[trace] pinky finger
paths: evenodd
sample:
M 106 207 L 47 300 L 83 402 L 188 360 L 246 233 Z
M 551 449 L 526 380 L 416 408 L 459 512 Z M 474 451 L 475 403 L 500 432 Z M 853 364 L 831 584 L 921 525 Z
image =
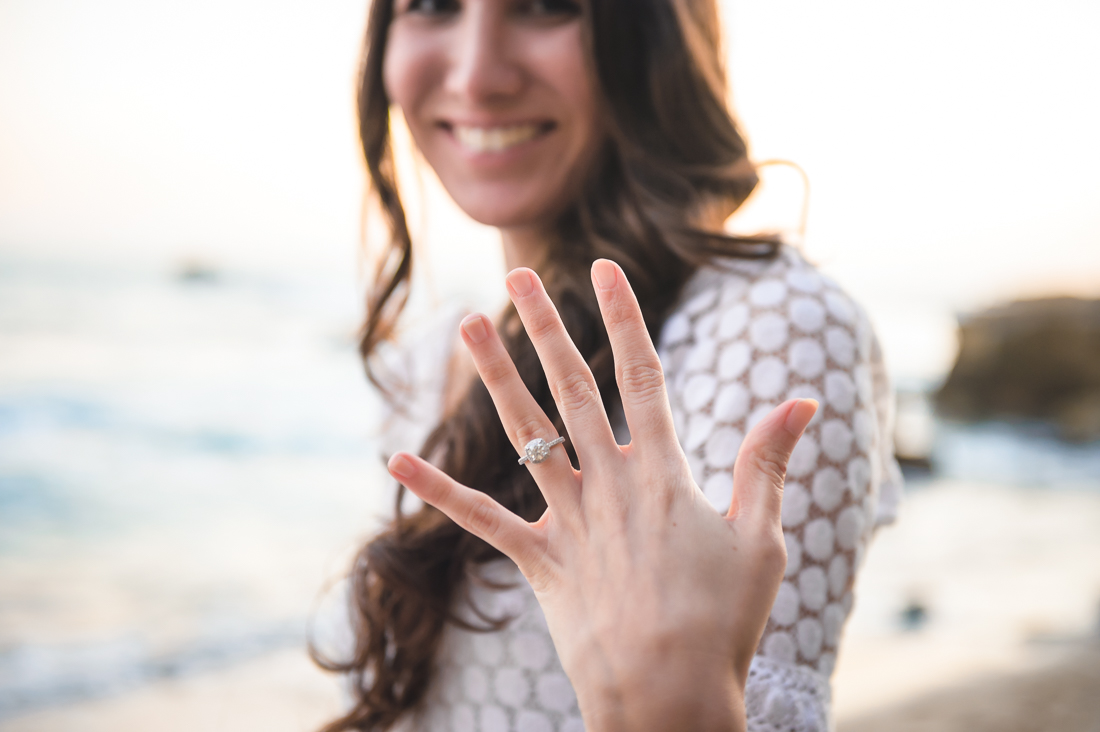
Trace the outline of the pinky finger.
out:
M 396 453 L 389 460 L 388 467 L 391 474 L 422 500 L 440 510 L 462 528 L 486 542 L 506 555 L 523 571 L 530 567 L 539 541 L 536 529 L 487 495 L 462 485 L 425 460 L 407 453 Z

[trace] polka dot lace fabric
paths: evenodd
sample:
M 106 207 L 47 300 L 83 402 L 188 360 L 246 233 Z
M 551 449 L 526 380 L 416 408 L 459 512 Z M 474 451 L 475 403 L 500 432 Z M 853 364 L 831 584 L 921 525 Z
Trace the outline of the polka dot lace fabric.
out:
M 529 586 L 512 563 L 504 559 L 482 567 L 481 576 L 497 585 L 508 584 L 510 589 L 489 589 L 475 582 L 470 588 L 471 604 L 492 618 L 514 618 L 504 631 L 481 633 L 449 628 L 438 657 L 437 676 L 423 710 L 417 716 L 410 729 L 455 732 L 582 732 L 584 728 L 573 689 L 560 664 L 542 612 Z M 477 625 L 485 625 L 468 608 L 464 618 Z
M 732 466 L 744 434 L 781 401 L 796 397 L 817 399 L 821 406 L 790 458 L 782 506 L 782 521 L 788 556 L 786 572 L 758 653 L 772 662 L 814 671 L 826 679 L 832 674 L 841 630 L 852 608 L 854 578 L 875 525 L 892 518 L 901 476 L 892 454 L 890 398 L 877 343 L 865 314 L 832 282 L 818 273 L 790 248 L 770 263 L 732 263 L 723 269 L 710 268 L 699 273 L 685 290 L 682 306 L 666 322 L 660 345 L 677 430 L 698 484 L 715 507 L 726 511 L 732 496 Z
M 853 607 L 852 584 L 875 526 L 892 520 L 900 491 L 900 473 L 892 454 L 892 398 L 879 350 L 866 316 L 853 300 L 787 246 L 770 262 L 731 261 L 700 270 L 685 287 L 680 302 L 666 322 L 658 346 L 664 368 L 677 431 L 699 487 L 716 508 L 725 512 L 731 501 L 733 464 L 745 433 L 782 400 L 798 397 L 818 399 L 821 407 L 791 457 L 782 508 L 782 521 L 788 553 L 787 570 L 746 685 L 748 728 L 756 732 L 817 732 L 830 729 L 830 681 L 842 629 Z M 572 689 L 562 670 L 534 594 L 513 565 L 504 561 L 486 565 L 490 580 L 515 584 L 511 590 L 492 590 L 472 581 L 471 601 L 491 617 L 515 617 L 502 631 L 479 634 L 449 627 L 438 660 L 438 674 L 425 706 L 406 728 L 442 732 L 577 732 L 583 730 Z M 438 406 L 437 379 L 421 395 L 429 406 Z M 409 423 L 405 436 L 425 435 L 425 425 Z

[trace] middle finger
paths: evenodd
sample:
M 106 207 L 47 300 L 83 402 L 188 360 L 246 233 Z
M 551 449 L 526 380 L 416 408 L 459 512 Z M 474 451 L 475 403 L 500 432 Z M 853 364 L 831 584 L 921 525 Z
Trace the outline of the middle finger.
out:
M 584 359 L 569 336 L 553 304 L 535 273 L 531 269 L 519 268 L 509 274 L 506 281 L 511 298 L 541 361 L 553 396 L 569 433 L 583 471 L 586 461 L 606 459 L 614 454 L 621 455 L 606 415 L 596 382 Z

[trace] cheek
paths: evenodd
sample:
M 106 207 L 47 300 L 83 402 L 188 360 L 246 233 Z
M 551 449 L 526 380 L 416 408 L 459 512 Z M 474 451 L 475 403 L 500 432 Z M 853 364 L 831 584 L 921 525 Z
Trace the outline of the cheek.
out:
M 584 50 L 579 31 L 561 36 L 539 60 L 542 75 L 556 90 L 558 95 L 567 103 L 579 121 L 583 120 L 590 121 L 594 118 L 597 96 L 592 71 L 584 59 Z
M 430 44 L 416 33 L 404 28 L 399 24 L 395 24 L 389 31 L 383 61 L 383 86 L 390 102 L 401 107 L 408 117 L 431 87 L 434 64 L 433 50 Z
M 556 33 L 548 34 L 530 42 L 528 61 L 532 74 L 540 84 L 548 88 L 560 109 L 566 110 L 564 116 L 566 124 L 570 127 L 569 134 L 575 141 L 585 141 L 599 134 L 599 104 L 597 87 L 593 71 L 587 61 L 580 24 L 567 27 Z
M 563 35 L 545 49 L 538 62 L 541 77 L 554 91 L 554 96 L 560 101 L 561 107 L 568 110 L 565 120 L 565 133 L 568 140 L 568 153 L 569 167 L 567 184 L 572 190 L 589 170 L 606 133 L 599 95 L 592 71 L 586 62 L 583 43 L 579 29 L 572 33 Z

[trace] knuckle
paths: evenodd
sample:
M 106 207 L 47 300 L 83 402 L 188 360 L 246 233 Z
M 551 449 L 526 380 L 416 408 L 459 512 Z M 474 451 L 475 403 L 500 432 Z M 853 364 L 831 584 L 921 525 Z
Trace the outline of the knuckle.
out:
M 604 305 L 604 312 L 605 322 L 611 325 L 619 325 L 628 324 L 634 321 L 639 314 L 636 305 L 628 298 L 622 296 L 620 292 L 617 296 L 613 297 Z
M 751 463 L 755 471 L 769 479 L 778 490 L 782 490 L 788 459 L 787 453 L 779 448 L 763 445 L 751 453 Z
M 488 496 L 479 493 L 468 505 L 464 514 L 464 520 L 469 531 L 481 537 L 488 537 L 496 534 L 500 523 L 494 502 Z
M 577 373 L 565 377 L 559 380 L 556 385 L 557 401 L 561 412 L 578 412 L 588 407 L 599 399 L 598 392 L 591 378 L 584 374 Z
M 483 382 L 488 386 L 494 386 L 506 383 L 512 372 L 507 363 L 501 359 L 494 358 L 483 364 L 480 369 L 480 374 Z
M 627 361 L 620 366 L 620 388 L 623 393 L 637 399 L 649 400 L 663 397 L 665 392 L 665 383 L 663 371 L 657 359 L 642 359 Z
M 517 440 L 521 448 L 526 445 L 530 441 L 540 437 L 549 441 L 552 436 L 548 434 L 546 429 L 542 421 L 535 417 L 530 417 L 525 419 L 517 426 L 516 433 Z
M 557 330 L 558 322 L 556 315 L 550 311 L 539 307 L 537 310 L 529 315 L 525 322 L 525 327 L 529 337 L 533 341 L 543 341 L 549 338 Z

